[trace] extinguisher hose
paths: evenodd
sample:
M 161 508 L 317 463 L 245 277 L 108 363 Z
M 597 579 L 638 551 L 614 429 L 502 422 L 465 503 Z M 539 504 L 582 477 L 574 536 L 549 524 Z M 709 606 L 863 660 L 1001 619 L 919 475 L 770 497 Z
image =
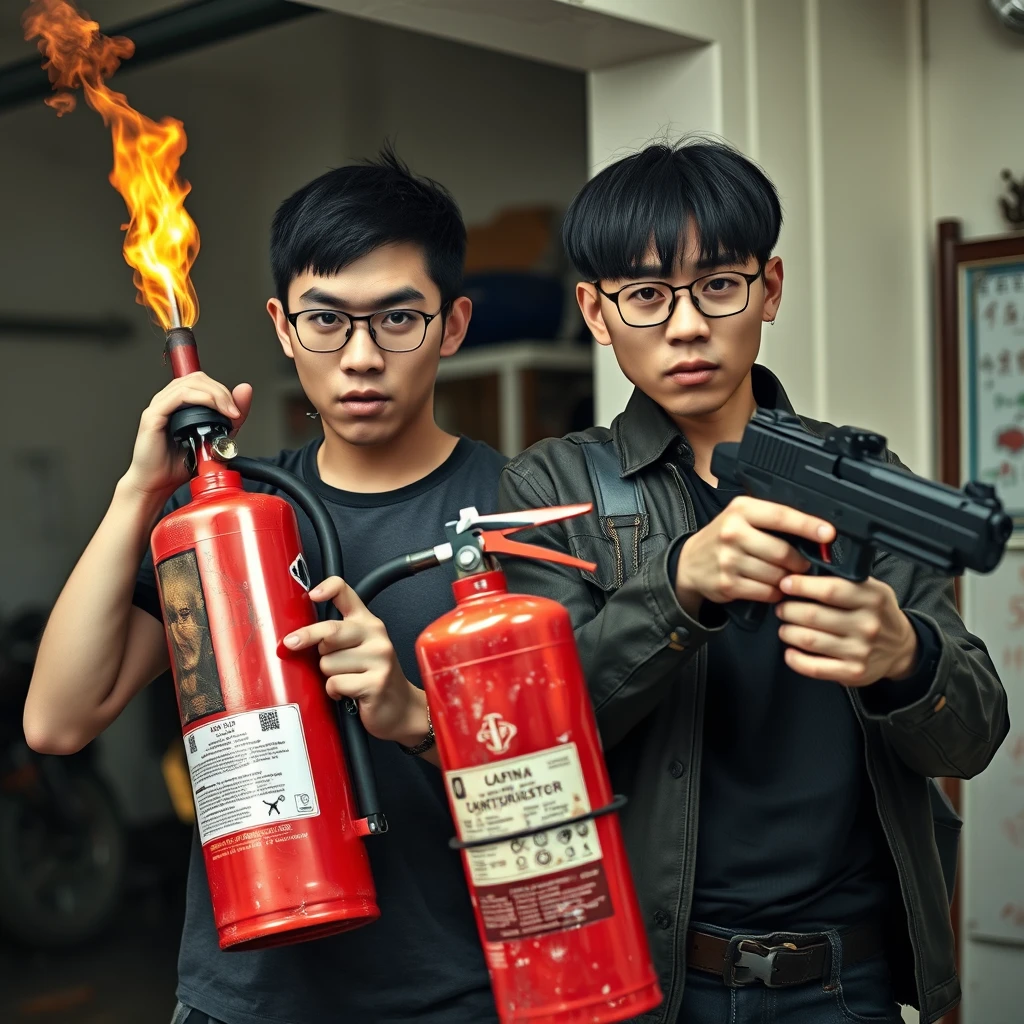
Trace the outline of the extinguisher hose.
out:
M 263 461 L 235 456 L 228 463 L 229 467 L 249 479 L 269 484 L 292 498 L 311 522 L 320 549 L 323 571 L 325 577 L 344 575 L 341 547 L 335 526 L 327 509 L 317 494 L 297 477 L 278 467 Z M 364 818 L 370 835 L 387 831 L 386 819 L 380 807 L 367 736 L 354 701 L 347 698 L 338 704 L 338 715 L 350 774 L 359 814 Z M 326 604 L 326 617 L 336 619 L 342 617 L 332 602 Z
M 355 585 L 354 590 L 364 604 L 369 602 L 385 589 L 394 583 L 429 568 L 435 567 L 441 564 L 435 549 L 426 549 L 421 551 L 405 555 L 392 559 L 371 571 Z

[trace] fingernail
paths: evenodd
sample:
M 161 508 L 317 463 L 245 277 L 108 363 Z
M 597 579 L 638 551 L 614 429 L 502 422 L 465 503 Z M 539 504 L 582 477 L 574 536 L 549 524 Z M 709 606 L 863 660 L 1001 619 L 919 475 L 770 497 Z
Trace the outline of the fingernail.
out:
M 232 405 L 229 408 L 229 415 L 232 417 L 236 417 L 240 416 L 240 411 L 236 406 Z
M 315 600 L 320 594 L 320 585 L 317 585 L 308 591 L 308 595 L 310 598 Z
M 780 585 L 780 589 L 788 593 L 792 590 L 793 585 L 792 578 L 786 577 L 781 581 Z
M 832 532 L 832 528 L 826 525 L 818 526 L 817 534 L 820 539 L 824 540 L 831 536 Z
M 298 635 L 293 634 L 284 638 L 283 642 L 288 648 L 296 648 L 300 642 L 300 639 Z

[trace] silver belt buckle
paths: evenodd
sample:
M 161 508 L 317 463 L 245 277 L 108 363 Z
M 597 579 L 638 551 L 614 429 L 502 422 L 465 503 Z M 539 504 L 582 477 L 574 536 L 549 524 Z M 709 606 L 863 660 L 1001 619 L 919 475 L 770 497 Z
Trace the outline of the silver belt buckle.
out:
M 755 940 L 741 940 L 736 947 L 738 955 L 728 967 L 726 982 L 731 986 L 742 987 L 759 981 L 768 988 L 781 987 L 775 985 L 772 979 L 775 971 L 775 958 L 780 951 L 790 951 L 788 944 L 769 947 Z

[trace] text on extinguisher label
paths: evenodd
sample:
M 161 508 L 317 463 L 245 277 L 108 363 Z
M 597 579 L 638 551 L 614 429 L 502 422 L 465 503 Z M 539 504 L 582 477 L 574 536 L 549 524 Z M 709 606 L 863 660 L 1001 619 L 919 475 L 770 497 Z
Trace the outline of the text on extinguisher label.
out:
M 569 743 L 528 755 L 473 768 L 445 772 L 460 838 L 465 841 L 495 838 L 495 843 L 466 850 L 466 860 L 488 942 L 518 939 L 579 926 L 608 916 L 613 912 L 595 821 L 566 822 L 591 810 L 575 744 Z M 519 838 L 503 838 L 515 833 L 551 823 L 556 827 Z
M 575 743 L 567 743 L 538 752 L 445 773 L 460 839 L 464 841 L 498 838 L 527 829 L 561 822 L 588 812 L 591 808 Z
M 187 733 L 184 738 L 195 804 L 200 839 L 203 844 L 230 833 L 259 826 L 319 815 L 319 810 L 298 706 L 289 704 L 236 714 L 199 727 Z

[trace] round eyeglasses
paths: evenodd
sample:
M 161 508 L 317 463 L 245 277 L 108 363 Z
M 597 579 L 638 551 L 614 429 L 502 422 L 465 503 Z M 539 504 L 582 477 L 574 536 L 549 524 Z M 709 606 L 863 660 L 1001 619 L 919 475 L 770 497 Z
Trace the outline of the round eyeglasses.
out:
M 633 327 L 652 327 L 664 324 L 671 318 L 680 292 L 688 292 L 695 308 L 706 318 L 720 318 L 739 314 L 745 310 L 749 302 L 750 285 L 762 275 L 763 267 L 753 274 L 738 272 L 719 272 L 701 277 L 686 285 L 674 287 L 667 283 L 656 281 L 633 282 L 613 293 L 606 292 L 597 281 L 593 283 L 600 293 L 614 302 L 624 323 Z
M 356 316 L 338 310 L 322 309 L 310 309 L 288 314 L 287 318 L 294 328 L 298 341 L 303 348 L 313 353 L 329 353 L 341 350 L 352 336 L 356 323 L 365 322 L 372 340 L 381 350 L 391 352 L 409 352 L 418 349 L 423 343 L 429 323 L 444 312 L 444 307 L 436 313 L 428 314 L 412 309 L 395 309 L 383 310 L 370 315 Z

